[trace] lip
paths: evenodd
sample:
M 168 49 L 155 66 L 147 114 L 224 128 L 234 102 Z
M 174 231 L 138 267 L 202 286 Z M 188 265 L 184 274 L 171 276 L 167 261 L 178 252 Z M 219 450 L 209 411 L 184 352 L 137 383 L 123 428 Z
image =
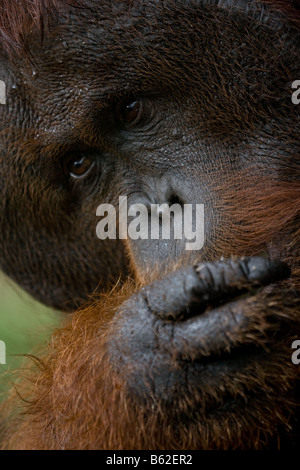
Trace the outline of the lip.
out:
M 251 369 L 253 372 L 256 368 L 256 364 L 262 365 L 267 353 L 261 348 L 255 345 L 250 345 L 244 346 L 240 346 L 228 352 L 224 350 L 222 354 L 212 355 L 208 357 L 203 357 L 188 364 L 182 363 L 182 368 L 185 372 L 185 376 L 188 387 L 193 389 L 216 386 L 217 384 L 221 389 L 224 382 L 224 373 L 231 376 L 232 380 L 237 379 L 247 370 L 249 374 Z
M 251 311 L 251 307 L 255 308 L 257 297 L 244 295 L 237 299 L 214 309 L 190 318 L 184 321 L 177 321 L 172 325 L 164 323 L 157 330 L 159 337 L 159 342 L 169 346 L 171 356 L 176 362 L 176 372 L 169 367 L 168 361 L 158 357 L 158 363 L 162 360 L 162 367 L 154 367 L 155 374 L 161 376 L 155 386 L 156 393 L 168 401 L 171 393 L 170 386 L 174 386 L 174 393 L 178 395 L 178 387 L 196 390 L 213 386 L 222 387 L 224 373 L 228 374 L 236 381 L 241 374 L 250 373 L 255 377 L 257 373 L 257 367 L 263 367 L 265 362 L 267 367 L 271 352 L 274 347 L 274 341 L 280 340 L 281 336 L 280 331 L 276 331 L 276 340 L 273 332 L 268 341 L 268 330 L 258 329 L 255 336 L 254 328 L 255 322 L 259 320 L 259 310 L 255 312 L 253 317 L 245 314 L 245 309 Z M 164 383 L 169 383 L 168 390 L 164 389 Z M 262 288 L 259 293 L 263 293 L 266 288 Z M 272 285 L 274 289 L 278 283 Z M 262 324 L 265 325 L 262 318 Z
M 228 303 L 182 322 L 178 322 L 174 324 L 172 336 L 172 346 L 176 351 L 180 351 L 181 358 L 187 360 L 193 360 L 197 357 L 207 357 L 213 355 L 219 354 L 223 351 L 230 351 L 235 345 L 234 338 L 238 337 L 237 345 L 240 343 L 240 339 L 247 333 L 249 326 L 249 320 L 243 313 L 247 299 L 241 298 L 232 302 Z
M 172 330 L 163 325 L 158 330 L 159 342 L 165 343 L 168 336 L 169 354 L 159 353 L 148 359 L 149 368 L 145 365 L 143 373 L 144 383 L 141 389 L 141 378 L 140 373 L 133 377 L 133 389 L 139 396 L 142 389 L 145 393 L 144 400 L 151 389 L 150 393 L 167 406 L 172 406 L 181 399 L 187 401 L 189 407 L 204 407 L 203 399 L 205 403 L 205 413 L 212 413 L 224 406 L 231 407 L 230 403 L 237 403 L 235 397 L 240 395 L 242 401 L 248 400 L 250 395 L 257 396 L 262 393 L 256 379 L 262 369 L 268 370 L 271 352 L 274 348 L 274 341 L 267 344 L 265 337 L 263 345 L 259 340 L 251 339 L 249 320 L 242 312 L 245 300 L 240 299 L 231 303 L 229 315 L 224 314 L 224 306 L 183 322 L 176 323 Z M 246 390 L 244 390 L 244 379 L 246 375 L 249 379 Z M 211 392 L 218 390 L 217 401 Z
M 210 331 L 205 335 L 199 335 L 199 328 L 208 325 L 206 321 L 201 323 L 200 318 L 187 320 L 187 325 L 175 325 L 173 338 L 169 336 L 170 354 L 160 353 L 154 355 L 145 362 L 142 374 L 138 371 L 131 371 L 130 389 L 146 403 L 149 398 L 149 394 L 162 402 L 166 406 L 172 406 L 181 400 L 192 409 L 205 406 L 205 413 L 210 413 L 224 405 L 229 406 L 234 397 L 235 390 L 242 392 L 243 386 L 242 381 L 244 376 L 249 374 L 252 394 L 260 393 L 255 378 L 258 372 L 268 358 L 268 353 L 259 345 L 254 343 L 242 344 L 237 341 L 231 342 L 230 333 L 221 329 L 228 320 L 225 320 L 219 324 L 218 332 L 222 334 L 221 342 L 214 340 L 212 344 L 214 325 L 210 324 Z M 228 322 L 231 333 L 247 329 L 247 321 L 240 316 L 237 321 L 233 320 Z M 213 314 L 216 322 L 221 319 L 221 310 Z M 218 399 L 214 400 L 213 390 L 218 390 Z M 163 333 L 159 340 L 165 342 Z
M 257 370 L 268 356 L 266 349 L 274 344 L 273 329 L 268 342 L 268 333 L 273 326 L 268 324 L 262 309 L 261 299 L 264 304 L 263 286 L 276 283 L 290 275 L 289 269 L 284 263 L 258 258 L 244 258 L 237 260 L 220 261 L 215 264 L 205 263 L 192 267 L 181 269 L 143 289 L 124 303 L 114 319 L 118 333 L 111 343 L 111 353 L 117 372 L 123 376 L 134 394 L 144 401 L 151 396 L 162 399 L 166 404 L 189 391 L 191 403 L 195 403 L 193 396 L 202 393 L 203 389 L 221 389 L 226 393 L 231 390 L 231 384 L 227 382 L 228 375 L 234 382 L 249 372 L 253 379 L 252 389 L 256 389 L 255 378 Z
M 185 361 L 205 360 L 207 362 L 215 357 L 221 360 L 224 356 L 229 357 L 230 353 L 238 349 L 242 350 L 247 353 L 248 347 L 255 344 L 256 348 L 261 345 L 259 338 L 254 338 L 253 333 L 259 326 L 259 322 L 262 322 L 261 328 L 266 327 L 263 316 L 260 312 L 262 299 L 266 299 L 270 294 L 279 289 L 282 281 L 277 281 L 269 285 L 253 287 L 250 291 L 242 291 L 238 294 L 231 301 L 227 299 L 220 302 L 218 306 L 209 308 L 203 312 L 203 305 L 199 303 L 199 310 L 197 313 L 197 303 L 186 313 L 191 315 L 184 320 L 179 319 L 170 324 L 164 323 L 160 329 L 160 333 L 166 328 L 170 329 L 168 331 L 169 341 L 165 335 L 162 340 L 171 345 L 178 358 Z

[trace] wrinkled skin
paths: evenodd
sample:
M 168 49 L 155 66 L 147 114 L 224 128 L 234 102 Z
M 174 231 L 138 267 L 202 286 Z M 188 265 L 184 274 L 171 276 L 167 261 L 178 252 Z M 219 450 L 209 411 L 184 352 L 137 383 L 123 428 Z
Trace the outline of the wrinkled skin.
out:
M 33 61 L 3 54 L 0 72 L 8 87 L 8 107 L 0 106 L 1 140 L 0 264 L 2 269 L 39 300 L 66 311 L 86 301 L 93 290 L 107 291 L 115 282 L 131 274 L 136 285 L 124 295 L 115 293 L 112 304 L 101 299 L 95 308 L 75 314 L 74 322 L 58 333 L 30 412 L 38 417 L 39 425 L 25 418 L 11 441 L 8 430 L 3 447 L 46 448 L 220 448 L 263 447 L 296 442 L 295 406 L 298 370 L 291 362 L 291 342 L 300 336 L 299 306 L 300 272 L 299 219 L 300 215 L 299 110 L 291 104 L 291 84 L 300 74 L 300 33 L 280 14 L 256 5 L 245 11 L 242 0 L 239 8 L 218 7 L 215 2 L 145 2 L 143 7 L 127 2 L 104 2 L 94 9 L 68 9 L 41 42 L 38 33 L 33 33 L 27 40 Z M 102 203 L 118 204 L 119 195 L 128 195 L 128 203 L 205 204 L 205 247 L 200 251 L 186 253 L 184 241 L 130 240 L 98 240 L 95 234 L 97 206 Z M 81 178 L 70 175 L 70 162 L 83 158 L 94 163 Z M 76 340 L 81 353 L 73 358 L 65 347 Z M 70 377 L 63 392 L 59 384 L 60 370 Z M 124 415 L 117 428 L 104 403 L 119 417 Z M 136 422 L 141 425 L 127 437 L 124 429 Z M 84 342 L 78 339 L 85 322 L 89 323 Z M 59 418 L 56 407 L 64 403 L 67 411 Z M 79 412 L 76 397 L 86 398 Z M 98 340 L 99 320 L 104 338 Z M 133 120 L 129 108 L 135 102 Z

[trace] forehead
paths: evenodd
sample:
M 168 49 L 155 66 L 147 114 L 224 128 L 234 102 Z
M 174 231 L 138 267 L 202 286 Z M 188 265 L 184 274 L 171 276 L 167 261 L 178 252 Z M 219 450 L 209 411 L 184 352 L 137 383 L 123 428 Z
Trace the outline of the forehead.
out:
M 16 66 L 22 97 L 30 98 L 35 121 L 43 122 L 43 116 L 48 108 L 47 120 L 59 124 L 57 115 L 66 122 L 70 121 L 75 128 L 82 119 L 87 119 L 95 109 L 103 109 L 120 97 L 141 92 L 179 90 L 181 100 L 185 89 L 197 90 L 197 98 L 204 104 L 208 95 L 213 93 L 215 97 L 222 96 L 223 107 L 225 82 L 227 100 L 238 94 L 240 103 L 246 103 L 251 93 L 257 101 L 262 85 L 269 89 L 274 77 L 274 67 L 277 67 L 276 76 L 279 84 L 293 80 L 299 70 L 299 32 L 291 31 L 286 23 L 279 21 L 278 13 L 270 13 L 253 2 L 228 0 L 220 2 L 221 7 L 216 7 L 217 1 L 128 1 L 99 1 L 85 2 L 86 8 L 69 8 L 58 16 L 41 44 L 40 35 L 31 35 L 29 46 L 35 70 L 18 59 Z M 246 10 L 245 4 L 252 5 Z
M 271 40 L 277 40 L 279 46 L 285 47 L 285 37 L 288 33 L 288 26 L 282 22 L 276 11 L 272 14 L 254 2 L 229 0 L 221 2 L 215 1 L 164 1 L 160 0 L 146 1 L 128 1 L 85 2 L 86 8 L 69 8 L 58 16 L 56 24 L 45 37 L 41 47 L 39 38 L 32 39 L 30 48 L 40 70 L 49 69 L 62 75 L 66 69 L 69 76 L 73 73 L 78 76 L 90 77 L 97 76 L 100 81 L 104 75 L 106 80 L 118 74 L 126 81 L 130 72 L 135 74 L 143 67 L 143 77 L 147 71 L 150 76 L 154 70 L 156 73 L 176 64 L 183 66 L 196 60 L 200 67 L 208 53 L 212 56 L 221 57 L 231 56 L 233 50 L 237 50 L 239 56 L 244 50 L 244 55 L 260 57 L 263 46 Z M 261 29 L 260 35 L 250 34 L 250 30 L 254 30 Z

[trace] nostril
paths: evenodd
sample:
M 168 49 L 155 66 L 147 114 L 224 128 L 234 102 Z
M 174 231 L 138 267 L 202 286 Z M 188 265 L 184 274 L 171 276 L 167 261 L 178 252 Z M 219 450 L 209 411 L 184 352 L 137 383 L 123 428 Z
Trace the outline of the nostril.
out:
M 174 204 L 179 204 L 181 206 L 185 205 L 184 204 L 183 200 L 177 195 L 174 193 L 173 193 L 169 196 L 168 201 L 169 206 L 172 206 Z

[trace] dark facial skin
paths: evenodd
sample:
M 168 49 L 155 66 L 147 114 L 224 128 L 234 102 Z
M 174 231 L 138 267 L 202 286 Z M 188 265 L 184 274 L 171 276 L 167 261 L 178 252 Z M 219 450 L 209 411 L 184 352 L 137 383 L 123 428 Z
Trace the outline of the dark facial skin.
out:
M 238 396 L 243 412 L 252 416 L 245 398 L 247 383 L 243 382 L 243 373 L 250 376 L 249 385 L 255 395 L 253 419 L 259 421 L 272 400 L 279 407 L 285 396 L 275 371 L 277 363 L 280 372 L 288 364 L 285 380 L 290 394 L 296 381 L 296 374 L 288 360 L 291 340 L 300 329 L 296 319 L 299 314 L 299 211 L 290 204 L 293 187 L 296 206 L 299 201 L 299 146 L 300 124 L 298 107 L 291 105 L 291 83 L 300 76 L 300 34 L 279 13 L 252 5 L 246 12 L 242 1 L 239 8 L 216 7 L 215 2 L 144 2 L 144 5 L 126 2 L 102 2 L 101 8 L 92 3 L 92 9 L 69 9 L 41 42 L 36 32 L 27 39 L 32 59 L 16 57 L 1 59 L 0 76 L 7 83 L 8 105 L 0 107 L 0 168 L 1 180 L 0 268 L 40 301 L 67 311 L 84 302 L 95 289 L 103 291 L 129 274 L 145 285 L 181 266 L 189 266 L 150 286 L 146 305 L 144 291 L 134 295 L 118 309 L 110 331 L 118 330 L 117 343 L 112 339 L 109 347 L 114 370 L 123 376 L 129 391 L 139 403 L 148 403 L 149 409 L 160 399 L 164 413 L 172 400 L 182 404 L 182 422 L 186 421 L 204 399 L 198 422 L 212 409 L 210 419 L 214 419 L 216 407 L 224 407 L 227 420 L 226 398 L 235 421 L 234 399 Z M 205 245 L 201 251 L 186 253 L 184 241 L 129 240 L 101 241 L 96 237 L 96 209 L 102 202 L 117 205 L 120 195 L 128 196 L 128 203 L 205 204 Z M 280 306 L 276 311 L 284 325 L 284 334 L 277 336 L 271 320 L 275 298 Z M 207 269 L 209 273 L 199 288 L 193 265 Z M 270 389 L 265 378 L 256 384 L 254 378 L 270 364 Z M 201 359 L 211 356 L 216 363 L 204 371 Z M 255 347 L 240 360 L 240 348 L 251 343 Z M 236 355 L 232 361 L 218 363 L 217 359 L 233 351 Z M 264 335 L 268 337 L 266 344 L 273 353 L 268 356 L 262 344 Z M 292 278 L 279 289 L 274 283 L 290 277 L 292 271 Z M 246 261 L 230 261 L 233 256 L 247 256 Z M 229 385 L 238 376 L 236 394 Z M 273 416 L 268 407 L 265 421 L 271 423 Z M 249 266 L 259 270 L 253 280 Z M 288 407 L 281 409 L 283 416 L 291 413 Z M 290 329 L 283 313 L 292 318 Z M 263 400 L 258 389 L 270 394 Z M 129 364 L 137 364 L 133 374 Z M 245 215 L 239 213 L 245 203 Z M 241 192 L 234 193 L 234 183 Z M 195 445 L 205 440 L 201 435 Z
M 258 173 L 272 172 L 276 177 L 285 172 L 285 168 L 278 165 L 278 159 L 288 161 L 291 152 L 298 149 L 298 141 L 285 145 L 290 136 L 291 122 L 295 126 L 297 110 L 289 104 L 291 82 L 297 77 L 299 38 L 296 32 L 287 34 L 276 19 L 261 25 L 242 12 L 217 11 L 209 6 L 201 11 L 194 1 L 165 11 L 160 4 L 148 2 L 144 12 L 135 7 L 128 15 L 128 6 L 125 2 L 112 13 L 108 5 L 94 11 L 77 11 L 40 46 L 40 39 L 31 38 L 30 49 L 35 61 L 33 67 L 19 57 L 8 64 L 4 58 L 1 62 L 1 77 L 6 81 L 8 90 L 8 106 L 1 106 L 1 195 L 1 267 L 28 291 L 44 302 L 62 309 L 72 306 L 71 300 L 81 303 L 101 283 L 103 287 L 128 271 L 124 248 L 120 242 L 98 240 L 95 234 L 97 206 L 102 203 L 118 203 L 118 195 L 129 195 L 129 203 L 169 203 L 174 197 L 181 203 L 203 203 L 206 207 L 206 245 L 203 251 L 194 255 L 197 260 L 213 259 L 212 248 L 216 246 L 222 225 L 222 212 L 214 207 L 214 186 L 236 170 L 259 165 Z M 181 257 L 184 244 L 180 242 L 161 243 L 144 241 L 130 243 L 129 254 L 136 269 L 144 273 L 162 260 L 174 262 L 174 256 Z M 79 160 L 82 156 L 96 162 L 87 175 L 77 179 L 71 176 L 65 166 L 68 159 Z M 127 114 L 126 105 L 136 101 L 139 109 L 135 118 Z M 227 22 L 230 35 L 223 37 L 223 22 Z M 239 30 L 241 23 L 247 32 L 241 40 Z M 270 43 L 278 43 L 275 56 Z M 288 175 L 289 180 L 298 177 L 293 173 Z M 273 153 L 265 151 L 266 145 Z

